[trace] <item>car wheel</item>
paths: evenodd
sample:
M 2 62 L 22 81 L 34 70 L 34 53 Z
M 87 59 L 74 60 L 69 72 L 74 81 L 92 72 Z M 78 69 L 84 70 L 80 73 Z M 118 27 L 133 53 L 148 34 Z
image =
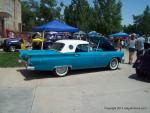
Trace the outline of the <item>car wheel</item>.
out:
M 119 64 L 119 62 L 117 58 L 113 58 L 113 60 L 112 58 L 109 64 L 109 68 L 112 70 L 116 70 L 118 68 Z
M 14 46 L 10 46 L 9 49 L 10 52 L 15 52 L 16 51 L 16 47 Z
M 55 74 L 60 77 L 66 76 L 68 74 L 69 68 L 66 66 L 58 66 L 60 67 L 56 67 L 54 71 Z

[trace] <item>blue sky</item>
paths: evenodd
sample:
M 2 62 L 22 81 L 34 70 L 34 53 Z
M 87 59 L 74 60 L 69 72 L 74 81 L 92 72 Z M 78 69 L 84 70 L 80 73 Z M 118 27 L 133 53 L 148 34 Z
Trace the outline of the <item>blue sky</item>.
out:
M 121 0 L 122 4 L 123 4 L 122 9 L 122 24 L 125 25 L 132 24 L 133 22 L 133 18 L 132 20 L 133 15 L 137 15 L 142 14 L 142 13 L 147 5 L 150 7 L 150 0 Z M 69 2 L 72 0 L 58 0 L 59 2 L 62 1 L 67 5 L 71 3 Z M 92 0 L 89 0 L 89 3 L 92 3 Z

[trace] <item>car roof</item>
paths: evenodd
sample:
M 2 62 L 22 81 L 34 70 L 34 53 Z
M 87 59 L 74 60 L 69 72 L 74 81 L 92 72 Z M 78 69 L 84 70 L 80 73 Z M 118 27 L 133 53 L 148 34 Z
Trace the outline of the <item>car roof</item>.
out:
M 66 45 L 71 44 L 75 45 L 80 44 L 89 44 L 89 42 L 81 40 L 59 40 L 55 42 L 61 43 L 68 44 Z

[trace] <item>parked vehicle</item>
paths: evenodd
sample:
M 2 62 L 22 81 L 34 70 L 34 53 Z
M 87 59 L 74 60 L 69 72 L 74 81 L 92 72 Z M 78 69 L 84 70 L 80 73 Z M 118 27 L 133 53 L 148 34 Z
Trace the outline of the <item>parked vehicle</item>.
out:
M 24 41 L 20 38 L 8 38 L 4 40 L 3 46 L 3 50 L 7 52 L 7 51 L 14 52 L 17 50 L 15 49 L 21 49 L 21 45 L 23 42 Z
M 137 76 L 142 77 L 146 76 L 150 76 L 150 49 L 147 49 L 144 55 L 140 56 L 136 61 L 133 66 L 133 68 L 137 69 L 136 70 L 136 72 Z
M 145 39 L 144 48 L 146 49 L 150 48 L 150 37 L 146 37 Z
M 90 42 L 79 40 L 61 40 L 57 41 L 52 45 L 50 50 L 20 50 L 19 53 L 20 51 L 19 61 L 25 63 L 26 67 L 27 70 L 31 70 L 48 71 L 53 71 L 56 75 L 60 76 L 64 76 L 68 74 L 69 70 L 83 69 L 94 68 L 109 67 L 109 69 L 114 70 L 118 68 L 119 62 L 121 62 L 122 58 L 124 55 L 124 53 L 123 52 L 119 52 L 114 49 L 110 48 L 110 52 L 107 47 L 107 49 L 103 47 L 104 48 L 92 48 L 89 43 Z M 107 45 L 109 44 L 110 47 L 113 47 L 107 42 L 106 46 Z M 101 43 L 104 45 L 104 44 L 102 41 Z

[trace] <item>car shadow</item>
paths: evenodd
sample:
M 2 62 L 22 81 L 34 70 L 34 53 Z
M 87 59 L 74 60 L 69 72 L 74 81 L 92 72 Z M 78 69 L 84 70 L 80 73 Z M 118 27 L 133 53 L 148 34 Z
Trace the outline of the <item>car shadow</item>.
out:
M 17 71 L 21 73 L 21 74 L 25 79 L 24 80 L 28 81 L 29 80 L 38 79 L 53 78 L 61 78 L 59 77 L 55 75 L 54 75 L 52 71 L 29 71 L 25 69 L 18 69 Z M 112 71 L 114 70 L 109 70 L 106 68 L 99 68 L 95 69 L 90 69 L 76 70 L 71 70 L 67 76 L 64 77 L 77 75 L 81 74 L 92 73 L 104 71 Z M 120 70 L 120 68 L 117 69 Z
M 150 83 L 150 76 L 139 77 L 135 74 L 133 74 L 128 77 L 128 78 L 132 79 L 143 82 Z
M 23 76 L 25 81 L 36 79 L 40 79 L 51 78 L 57 78 L 57 76 L 55 76 L 52 72 L 48 71 L 29 71 L 25 69 L 18 69 L 17 71 L 21 73 L 22 77 Z

